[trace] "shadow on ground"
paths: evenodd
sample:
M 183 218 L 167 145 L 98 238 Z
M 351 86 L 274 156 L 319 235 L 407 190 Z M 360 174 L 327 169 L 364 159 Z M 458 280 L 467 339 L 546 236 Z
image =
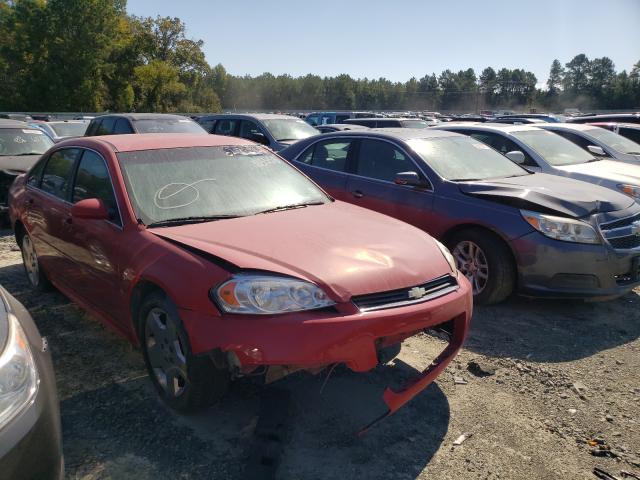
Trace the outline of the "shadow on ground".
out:
M 587 357 L 599 352 L 633 341 L 640 336 L 640 295 L 633 292 L 612 301 L 589 303 L 580 301 L 529 299 L 515 297 L 503 304 L 492 306 L 476 307 L 469 336 L 464 347 L 475 352 L 494 357 L 509 357 L 541 362 L 565 362 Z

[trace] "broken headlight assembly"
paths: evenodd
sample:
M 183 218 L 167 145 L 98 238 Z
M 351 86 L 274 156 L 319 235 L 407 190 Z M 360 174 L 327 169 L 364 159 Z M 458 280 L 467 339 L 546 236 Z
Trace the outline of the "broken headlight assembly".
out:
M 238 314 L 251 314 L 266 315 L 318 309 L 334 305 L 333 301 L 317 286 L 309 282 L 289 277 L 253 274 L 243 274 L 235 276 L 210 292 L 211 296 L 224 312 Z
M 525 210 L 521 210 L 522 217 L 533 227 L 547 237 L 561 241 L 590 244 L 600 244 L 601 242 L 599 235 L 593 227 L 587 223 L 582 221 L 561 217 L 553 216 Z
M 0 305 L 0 322 L 4 322 L 7 329 L 7 338 L 3 349 L 0 353 L 0 429 L 5 425 L 34 399 L 38 388 L 39 379 L 34 359 L 31 353 L 26 335 L 16 317 L 4 310 L 4 305 Z

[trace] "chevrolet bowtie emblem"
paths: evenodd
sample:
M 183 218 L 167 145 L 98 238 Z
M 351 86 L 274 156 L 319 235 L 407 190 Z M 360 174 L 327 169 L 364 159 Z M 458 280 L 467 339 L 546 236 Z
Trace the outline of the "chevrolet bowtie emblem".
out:
M 408 294 L 409 298 L 414 299 L 419 299 L 425 296 L 427 292 L 426 288 L 420 287 L 413 287 L 413 288 L 409 290 Z

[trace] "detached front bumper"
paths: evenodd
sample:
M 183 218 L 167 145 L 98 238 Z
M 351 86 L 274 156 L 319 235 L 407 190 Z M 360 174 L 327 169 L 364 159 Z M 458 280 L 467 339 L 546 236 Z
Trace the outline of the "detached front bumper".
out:
M 536 231 L 512 241 L 512 247 L 517 259 L 519 275 L 519 289 L 520 293 L 537 297 L 566 298 L 604 300 L 621 296 L 640 285 L 640 251 L 617 251 L 607 246 L 570 243 L 549 239 Z
M 321 311 L 275 316 L 254 316 L 228 315 L 214 318 L 183 309 L 179 312 L 192 340 L 194 354 L 221 351 L 236 357 L 242 371 L 250 372 L 261 366 L 281 366 L 290 371 L 301 370 L 316 370 L 335 364 L 344 364 L 354 371 L 361 372 L 373 369 L 378 363 L 378 348 L 399 342 L 419 332 L 445 324 L 453 327 L 450 343 L 431 365 L 400 391 L 385 390 L 383 398 L 389 409 L 388 414 L 393 413 L 421 391 L 437 377 L 459 351 L 466 337 L 472 313 L 472 292 L 467 280 L 459 274 L 457 290 L 437 298 L 413 305 L 366 312 L 361 312 L 351 303 L 337 306 L 339 311 Z

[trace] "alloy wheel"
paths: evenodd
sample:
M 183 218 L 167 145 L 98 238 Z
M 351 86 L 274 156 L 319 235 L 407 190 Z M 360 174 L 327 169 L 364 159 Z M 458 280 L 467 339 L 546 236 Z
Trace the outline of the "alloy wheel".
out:
M 37 287 L 39 285 L 40 275 L 38 261 L 34 246 L 28 234 L 25 234 L 22 241 L 22 256 L 25 269 L 29 281 L 33 287 Z
M 489 268 L 487 259 L 485 253 L 476 243 L 469 241 L 461 241 L 455 247 L 452 253 L 456 261 L 457 267 L 460 272 L 464 274 L 471 283 L 474 296 L 480 293 L 486 288 L 489 278 Z
M 149 363 L 158 383 L 167 394 L 173 397 L 178 397 L 184 393 L 188 380 L 186 354 L 183 341 L 178 330 L 178 326 L 166 311 L 157 307 L 150 310 L 146 317 L 145 332 L 146 349 Z

